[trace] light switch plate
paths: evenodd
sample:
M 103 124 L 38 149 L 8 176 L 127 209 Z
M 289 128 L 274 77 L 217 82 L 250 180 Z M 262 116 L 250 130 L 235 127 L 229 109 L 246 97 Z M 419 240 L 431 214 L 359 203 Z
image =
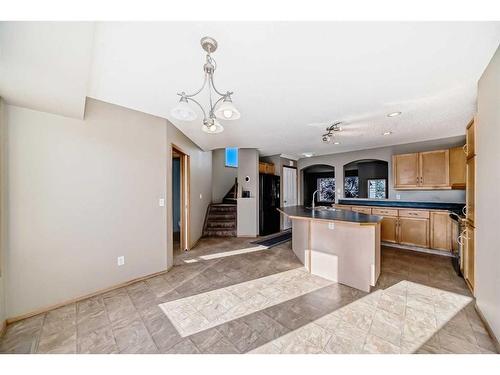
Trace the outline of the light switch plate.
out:
M 120 266 L 124 265 L 125 261 L 125 260 L 124 256 L 119 256 L 117 259 L 117 265 Z
M 200 196 L 200 201 L 202 198 L 202 194 L 200 192 L 199 198 Z
M 332 229 L 331 230 L 335 229 L 335 223 L 331 222 L 329 222 L 328 225 L 328 229 Z
M 165 205 L 165 199 L 161 198 L 159 200 L 159 205 L 160 207 L 164 207 Z
M 399 200 L 400 200 L 401 197 L 400 194 L 396 194 L 396 199 Z

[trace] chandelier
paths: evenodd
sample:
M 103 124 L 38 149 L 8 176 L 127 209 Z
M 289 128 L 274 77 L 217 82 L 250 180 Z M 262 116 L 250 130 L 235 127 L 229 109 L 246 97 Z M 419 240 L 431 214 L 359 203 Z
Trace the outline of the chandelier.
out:
M 206 61 L 203 67 L 204 73 L 204 80 L 200 89 L 191 94 L 186 94 L 184 91 L 176 94 L 180 96 L 180 100 L 177 106 L 171 110 L 171 115 L 179 120 L 186 121 L 192 121 L 196 119 L 197 115 L 193 108 L 189 104 L 189 102 L 195 103 L 201 110 L 203 114 L 203 121 L 202 130 L 209 134 L 214 134 L 221 133 L 225 128 L 219 123 L 218 119 L 227 120 L 235 120 L 240 118 L 240 113 L 233 104 L 231 98 L 232 92 L 228 91 L 223 93 L 216 88 L 214 84 L 214 74 L 216 67 L 216 63 L 211 54 L 217 50 L 217 44 L 216 40 L 210 37 L 203 37 L 200 42 L 202 47 L 206 52 Z M 209 106 L 206 111 L 201 104 L 194 97 L 201 93 L 206 86 L 208 86 L 208 101 Z

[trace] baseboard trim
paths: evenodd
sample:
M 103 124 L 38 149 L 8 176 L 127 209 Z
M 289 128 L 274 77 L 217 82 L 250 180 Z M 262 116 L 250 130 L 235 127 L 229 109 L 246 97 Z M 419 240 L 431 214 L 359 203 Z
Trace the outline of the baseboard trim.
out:
M 404 245 L 390 242 L 381 242 L 381 245 L 384 246 L 394 248 L 399 248 L 412 251 L 430 254 L 443 256 L 448 257 L 454 257 L 452 253 L 448 251 L 434 249 L 417 247 L 417 246 Z
M 0 338 L 5 334 L 7 326 L 7 321 L 5 320 L 3 320 L 0 326 Z
M 497 353 L 500 353 L 500 344 L 491 327 L 485 318 L 483 314 L 475 301 L 474 305 L 475 309 L 483 323 L 488 333 L 492 339 L 497 351 Z
M 124 287 L 137 282 L 145 280 L 152 277 L 167 273 L 173 266 L 171 266 L 166 270 L 147 275 L 114 285 L 110 287 L 98 290 L 92 293 L 77 297 L 52 305 L 47 306 L 22 315 L 7 318 L 5 322 L 4 321 L 5 326 L 9 324 L 41 314 L 45 313 L 63 306 L 90 298 L 116 289 Z

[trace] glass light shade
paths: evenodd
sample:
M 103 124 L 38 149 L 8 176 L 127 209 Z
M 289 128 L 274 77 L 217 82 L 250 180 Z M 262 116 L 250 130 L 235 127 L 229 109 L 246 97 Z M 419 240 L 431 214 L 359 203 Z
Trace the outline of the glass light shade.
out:
M 216 117 L 225 120 L 235 120 L 240 118 L 240 113 L 236 108 L 230 99 L 226 99 L 215 109 L 214 113 Z
M 192 121 L 196 119 L 197 115 L 195 111 L 190 107 L 187 101 L 187 99 L 181 98 L 181 99 L 177 106 L 172 109 L 171 111 L 171 115 L 175 118 L 182 121 Z
M 215 120 L 211 120 L 213 121 L 208 121 L 204 124 L 202 126 L 202 131 L 203 131 L 209 134 L 216 134 L 220 133 L 224 131 L 224 127 L 218 122 Z

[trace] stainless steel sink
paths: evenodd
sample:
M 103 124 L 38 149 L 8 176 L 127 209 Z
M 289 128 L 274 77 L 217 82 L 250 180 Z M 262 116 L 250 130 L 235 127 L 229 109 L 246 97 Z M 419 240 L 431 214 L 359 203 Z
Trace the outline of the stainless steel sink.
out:
M 316 212 L 317 211 L 335 211 L 338 210 L 334 208 L 329 206 L 316 206 L 314 209 Z M 309 209 L 313 210 L 313 209 L 312 207 L 307 207 L 305 208 Z

